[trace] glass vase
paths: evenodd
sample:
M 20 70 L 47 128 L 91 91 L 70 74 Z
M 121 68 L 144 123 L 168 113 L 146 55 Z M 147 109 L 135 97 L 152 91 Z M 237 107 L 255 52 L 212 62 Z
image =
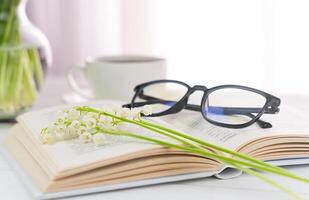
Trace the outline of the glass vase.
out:
M 51 64 L 51 50 L 50 45 L 45 35 L 30 22 L 25 11 L 27 0 L 1 0 L 0 9 L 0 121 L 6 121 L 14 119 L 19 114 L 30 108 L 38 97 L 38 93 L 44 82 L 44 79 L 47 69 Z
M 34 103 L 37 98 L 39 89 L 40 89 L 44 81 L 44 69 L 41 62 L 38 47 L 34 46 L 24 46 L 21 45 L 17 46 L 1 46 L 0 49 L 0 120 L 8 120 L 12 119 L 17 115 L 26 110 Z

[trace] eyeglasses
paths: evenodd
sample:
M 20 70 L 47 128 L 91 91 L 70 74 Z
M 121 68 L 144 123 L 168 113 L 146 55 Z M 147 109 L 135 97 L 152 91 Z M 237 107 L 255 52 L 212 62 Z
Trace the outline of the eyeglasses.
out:
M 156 80 L 137 85 L 134 89 L 135 93 L 130 104 L 123 105 L 123 107 L 133 108 L 148 105 L 153 105 L 154 111 L 150 117 L 162 116 L 172 114 L 179 112 L 183 109 L 194 111 L 200 111 L 205 120 L 215 125 L 228 128 L 244 128 L 249 126 L 256 122 L 261 128 L 270 128 L 273 126 L 268 122 L 264 121 L 259 118 L 264 114 L 277 114 L 279 111 L 280 99 L 265 92 L 249 87 L 237 85 L 223 85 L 210 88 L 200 85 L 196 85 L 192 87 L 183 82 L 174 80 Z M 190 104 L 188 103 L 189 97 L 196 91 L 200 91 L 204 92 L 200 105 Z

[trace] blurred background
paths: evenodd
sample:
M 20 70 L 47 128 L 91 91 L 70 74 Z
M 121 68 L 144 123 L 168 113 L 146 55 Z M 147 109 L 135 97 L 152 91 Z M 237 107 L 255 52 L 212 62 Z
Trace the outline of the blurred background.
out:
M 43 31 L 51 43 L 53 55 L 53 65 L 50 73 L 56 76 L 64 75 L 72 64 L 81 63 L 86 57 L 100 55 L 123 54 L 143 54 L 164 57 L 168 59 L 168 77 L 185 81 L 191 84 L 204 84 L 210 87 L 220 84 L 242 84 L 278 93 L 289 94 L 309 94 L 309 80 L 308 76 L 309 58 L 309 1 L 303 0 L 206 0 L 183 0 L 179 1 L 165 0 L 53 0 L 29 0 L 27 7 L 28 14 L 32 22 Z

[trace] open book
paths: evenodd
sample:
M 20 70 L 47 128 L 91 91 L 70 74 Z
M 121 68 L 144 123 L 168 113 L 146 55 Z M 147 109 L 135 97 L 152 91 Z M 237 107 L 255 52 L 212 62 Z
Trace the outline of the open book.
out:
M 67 108 L 68 104 L 43 110 L 26 113 L 18 117 L 18 122 L 12 129 L 5 141 L 5 154 L 35 197 L 43 199 L 105 191 L 175 181 L 213 176 L 220 178 L 230 178 L 241 174 L 240 171 L 224 165 L 216 160 L 162 147 L 149 143 L 128 138 L 111 137 L 108 144 L 98 147 L 93 144 L 82 144 L 77 139 L 59 142 L 51 145 L 42 144 L 39 138 L 39 134 L 41 129 L 50 125 L 54 120 L 56 111 Z M 309 163 L 309 124 L 305 116 L 294 110 L 283 105 L 280 114 L 275 116 L 263 116 L 263 120 L 273 123 L 273 129 L 262 129 L 255 125 L 242 129 L 230 129 L 218 127 L 207 123 L 198 112 L 184 111 L 177 114 L 151 119 L 169 126 L 188 134 L 198 137 L 209 142 L 241 152 L 276 165 L 292 165 Z M 106 105 L 112 102 L 95 102 L 86 104 L 95 107 Z M 149 135 L 155 134 L 142 129 L 135 130 Z

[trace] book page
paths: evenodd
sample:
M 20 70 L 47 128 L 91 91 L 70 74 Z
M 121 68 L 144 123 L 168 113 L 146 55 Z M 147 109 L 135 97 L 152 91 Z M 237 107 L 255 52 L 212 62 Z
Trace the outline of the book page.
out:
M 61 141 L 54 144 L 42 144 L 39 138 L 40 132 L 42 128 L 49 126 L 54 122 L 56 113 L 58 110 L 71 108 L 74 105 L 64 105 L 37 111 L 26 113 L 18 117 L 18 121 L 26 131 L 28 135 L 26 137 L 31 137 L 34 144 L 41 152 L 40 153 L 52 160 L 59 169 L 62 170 L 73 168 L 113 158 L 119 156 L 150 149 L 157 147 L 156 145 L 142 141 L 126 137 L 108 136 L 106 145 L 98 146 L 92 143 L 84 144 L 78 138 L 76 139 L 65 141 Z M 108 105 L 120 104 L 119 102 L 102 101 L 98 102 L 88 103 L 86 105 L 99 108 Z M 152 136 L 153 133 L 144 129 L 140 130 L 139 127 L 129 127 L 129 131 L 136 132 L 140 132 L 145 135 Z M 16 134 L 22 141 L 25 136 Z
M 167 124 L 173 128 L 177 129 L 187 134 L 191 134 L 208 142 L 232 149 L 236 149 L 247 142 L 261 137 L 265 137 L 273 135 L 292 134 L 300 134 L 309 135 L 309 130 L 308 117 L 301 112 L 283 104 L 279 114 L 271 115 L 264 114 L 261 118 L 265 121 L 272 123 L 273 127 L 269 129 L 262 129 L 256 123 L 246 128 L 238 129 L 234 129 L 224 128 L 210 124 L 203 118 L 200 112 L 182 110 L 182 111 L 176 114 L 169 115 L 158 118 L 150 118 L 148 119 Z M 28 113 L 19 116 L 18 120 L 23 126 L 34 140 L 39 148 L 47 154 L 60 169 L 69 169 L 78 166 L 82 166 L 86 164 L 114 158 L 114 157 L 159 147 L 152 144 L 128 138 L 113 140 L 108 144 L 101 147 L 97 147 L 93 144 L 79 144 L 78 139 L 74 140 L 60 142 L 52 145 L 43 145 L 39 140 L 39 134 L 42 128 L 51 125 L 55 118 L 55 114 L 58 110 L 72 107 L 72 105 L 66 105 Z M 98 107 L 109 104 L 117 104 L 121 106 L 122 102 L 100 101 L 86 104 L 89 106 Z M 158 135 L 144 129 L 140 130 L 136 130 L 132 127 L 134 131 L 154 137 L 158 137 Z
M 272 128 L 264 129 L 260 128 L 256 123 L 246 128 L 235 129 L 219 127 L 214 125 L 210 123 L 205 120 L 200 112 L 183 110 L 179 113 L 165 116 L 160 119 L 184 132 L 191 134 L 206 141 L 225 147 L 235 150 L 240 146 L 250 141 L 258 138 L 270 136 L 275 135 L 282 135 L 286 134 L 293 135 L 305 135 L 309 137 L 309 117 L 302 113 L 308 113 L 309 109 L 307 112 L 303 110 L 299 110 L 283 103 L 280 107 L 280 111 L 279 114 L 265 114 L 260 118 L 266 122 L 270 122 L 273 126 Z

